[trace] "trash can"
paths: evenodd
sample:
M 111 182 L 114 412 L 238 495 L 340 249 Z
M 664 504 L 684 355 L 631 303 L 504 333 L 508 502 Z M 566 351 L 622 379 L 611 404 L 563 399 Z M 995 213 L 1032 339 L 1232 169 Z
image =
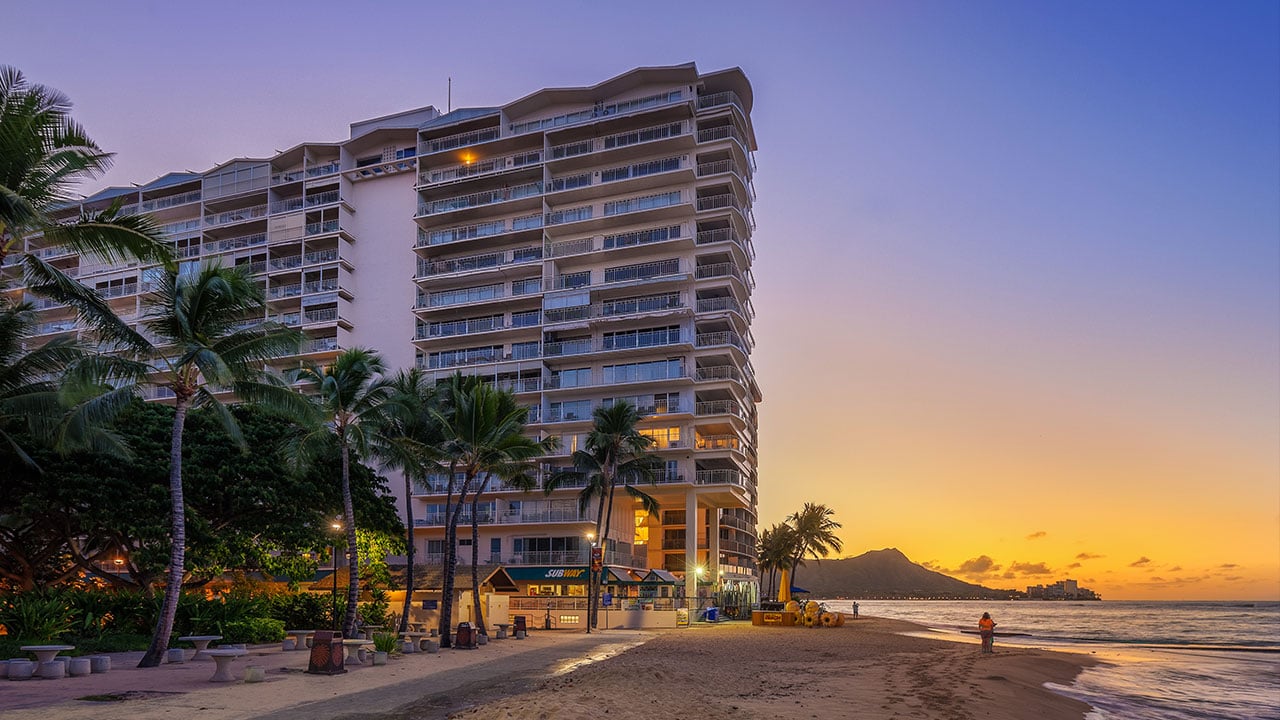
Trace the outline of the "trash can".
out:
M 718 612 L 719 612 L 717 607 L 707 607 L 705 614 L 705 620 L 708 622 L 718 622 Z
M 331 675 L 345 673 L 344 658 L 343 634 L 330 631 L 316 631 L 311 648 L 307 673 Z
M 518 615 L 513 617 L 514 625 L 514 631 L 519 632 L 527 632 L 527 617 L 522 615 Z
M 462 622 L 457 625 L 456 639 L 454 642 L 454 648 L 459 649 L 475 649 L 477 645 L 476 633 L 469 622 Z

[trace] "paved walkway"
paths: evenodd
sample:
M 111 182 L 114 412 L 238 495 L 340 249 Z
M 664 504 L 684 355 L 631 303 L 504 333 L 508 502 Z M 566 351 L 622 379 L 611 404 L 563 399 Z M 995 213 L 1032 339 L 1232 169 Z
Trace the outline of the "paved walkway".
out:
M 242 681 L 221 685 L 208 682 L 214 670 L 212 661 L 167 664 L 145 670 L 136 668 L 141 652 L 112 654 L 112 671 L 106 674 L 56 680 L 0 681 L 0 718 L 7 720 L 50 720 L 90 718 L 97 720 L 171 720 L 175 718 L 206 720 L 238 720 L 252 718 L 287 720 L 386 718 L 390 717 L 445 718 L 450 712 L 528 689 L 544 678 L 611 655 L 644 642 L 653 634 L 639 631 L 611 630 L 603 633 L 535 632 L 524 640 L 506 639 L 472 650 L 442 650 L 437 654 L 418 653 L 392 658 L 387 666 L 355 665 L 345 675 L 317 676 L 305 674 L 309 652 L 282 652 L 278 646 L 251 648 L 248 657 L 235 661 L 233 674 L 242 679 L 246 665 L 257 665 L 266 668 L 266 682 L 247 684 Z M 107 701 L 103 696 L 122 695 L 127 699 Z M 79 699 L 99 695 L 97 700 Z

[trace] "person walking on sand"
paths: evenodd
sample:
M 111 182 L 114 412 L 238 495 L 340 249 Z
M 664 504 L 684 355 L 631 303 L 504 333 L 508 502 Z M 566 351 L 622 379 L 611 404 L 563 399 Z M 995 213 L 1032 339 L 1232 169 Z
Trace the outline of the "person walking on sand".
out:
M 988 612 L 984 612 L 978 624 L 979 632 L 981 639 L 981 653 L 985 654 L 989 654 L 993 653 L 993 646 L 994 628 L 996 624 L 991 618 Z

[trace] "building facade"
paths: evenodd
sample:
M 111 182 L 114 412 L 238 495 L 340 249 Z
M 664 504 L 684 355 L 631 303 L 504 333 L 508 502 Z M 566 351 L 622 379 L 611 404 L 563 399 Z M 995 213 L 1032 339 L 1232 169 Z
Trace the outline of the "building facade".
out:
M 265 318 L 300 327 L 309 337 L 300 360 L 321 361 L 357 344 L 380 351 L 390 367 L 417 366 L 440 378 L 461 371 L 510 389 L 530 410 L 530 432 L 560 438 L 560 450 L 542 461 L 542 479 L 566 464 L 585 439 L 594 409 L 623 399 L 639 407 L 665 469 L 654 486 L 641 488 L 662 504 L 657 516 L 648 516 L 621 493 L 603 540 L 591 537 L 596 515 L 578 510 L 578 487 L 528 493 L 493 483 L 479 506 L 481 563 L 513 566 L 582 567 L 597 541 L 610 568 L 669 570 L 683 580 L 686 595 L 729 589 L 754 596 L 756 584 L 757 404 L 762 400 L 751 365 L 754 139 L 750 84 L 739 69 L 701 74 L 691 65 L 636 69 L 592 87 L 544 89 L 500 107 L 459 109 L 442 116 L 431 106 L 354 124 L 348 141 L 306 143 L 266 159 L 239 158 L 202 173 L 172 173 L 142 187 L 111 188 L 86 199 L 74 212 L 102 210 L 117 201 L 160 222 L 186 269 L 208 261 L 245 267 L 263 280 L 269 301 Z M 124 319 L 137 320 L 152 270 L 43 249 L 36 238 L 28 247 L 100 291 Z M 413 497 L 419 560 L 430 563 L 443 556 L 444 475 L 419 483 Z M 38 299 L 44 338 L 78 331 L 72 310 Z M 470 561 L 469 533 L 460 533 L 460 558 Z M 581 589 L 550 586 L 544 592 L 573 595 Z

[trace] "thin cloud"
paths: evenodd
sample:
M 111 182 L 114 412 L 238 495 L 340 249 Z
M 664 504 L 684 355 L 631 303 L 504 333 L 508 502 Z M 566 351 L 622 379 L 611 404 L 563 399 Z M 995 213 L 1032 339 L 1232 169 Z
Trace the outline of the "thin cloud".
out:
M 1082 564 L 1078 562 L 1074 563 L 1072 563 L 1067 566 L 1067 569 L 1076 569 L 1082 567 Z
M 1218 569 L 1234 569 L 1240 567 L 1238 564 L 1232 563 L 1226 563 L 1218 566 Z
M 1177 572 L 1183 570 L 1182 566 L 1178 565 L 1170 568 L 1169 569 L 1170 572 Z
M 1087 560 L 1103 558 L 1106 556 L 1102 555 L 1083 552 L 1076 555 L 1076 560 L 1084 561 Z
M 1025 540 L 1033 540 L 1043 538 L 1047 536 L 1047 531 L 1036 531 L 1026 536 Z
M 1148 565 L 1152 562 L 1147 556 L 1143 556 L 1139 559 L 1129 564 L 1129 567 L 1144 567 Z

